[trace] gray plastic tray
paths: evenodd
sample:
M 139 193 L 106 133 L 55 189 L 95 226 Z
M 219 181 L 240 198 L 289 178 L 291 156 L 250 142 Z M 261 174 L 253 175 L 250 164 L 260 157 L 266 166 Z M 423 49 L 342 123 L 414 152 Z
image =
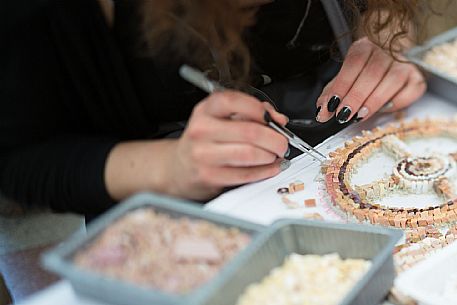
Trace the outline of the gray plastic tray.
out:
M 202 304 L 206 305 L 235 304 L 238 298 L 249 284 L 259 281 L 269 273 L 271 269 L 282 264 L 285 257 L 293 252 L 303 254 L 325 254 L 337 252 L 344 258 L 364 258 L 372 261 L 372 267 L 339 305 L 355 305 L 378 304 L 388 292 L 393 283 L 394 275 L 392 252 L 394 245 L 402 235 L 402 231 L 378 227 L 361 225 L 328 223 L 299 220 L 281 220 L 267 228 L 251 223 L 206 211 L 192 203 L 150 194 L 139 194 L 119 205 L 95 221 L 89 226 L 87 234 L 76 234 L 67 241 L 43 256 L 43 263 L 46 268 L 59 274 L 70 281 L 77 294 L 111 304 L 121 305 L 182 304 L 191 305 Z M 141 287 L 79 268 L 73 264 L 71 259 L 75 252 L 98 236 L 107 226 L 130 211 L 141 207 L 152 207 L 157 211 L 166 213 L 174 217 L 186 216 L 192 218 L 204 219 L 222 226 L 237 227 L 253 236 L 251 243 L 221 269 L 220 273 L 209 282 L 192 292 L 184 295 L 171 295 L 155 290 Z
M 249 248 L 236 263 L 234 268 L 224 284 L 203 304 L 208 305 L 236 304 L 238 298 L 244 291 L 249 284 L 259 281 L 269 274 L 272 269 L 282 264 L 286 256 L 292 253 L 320 255 L 337 252 L 343 258 L 359 258 L 371 260 L 372 264 L 370 269 L 343 300 L 339 305 L 360 305 L 379 304 L 386 296 L 393 284 L 395 273 L 393 262 L 392 252 L 396 243 L 401 237 L 403 233 L 399 230 L 364 225 L 327 223 L 311 221 L 289 220 L 282 220 L 277 222 L 265 232 L 260 239 L 256 240 L 253 247 Z M 328 287 L 330 292 L 332 287 Z
M 49 270 L 57 273 L 70 281 L 77 294 L 111 304 L 121 305 L 182 304 L 200 304 L 212 294 L 223 282 L 233 268 L 233 264 L 237 257 L 247 251 L 259 237 L 264 227 L 258 225 L 206 211 L 196 204 L 147 193 L 134 196 L 120 204 L 96 220 L 88 226 L 87 234 L 78 233 L 74 235 L 67 241 L 45 254 L 42 261 L 44 266 Z M 71 259 L 76 252 L 97 237 L 103 230 L 117 219 L 131 211 L 142 207 L 151 207 L 160 212 L 166 213 L 173 217 L 186 217 L 205 220 L 226 227 L 237 227 L 242 231 L 250 234 L 252 239 L 249 245 L 224 266 L 218 274 L 212 280 L 186 295 L 172 295 L 156 290 L 140 287 L 130 283 L 115 279 L 109 278 L 100 274 L 82 269 L 73 264 Z
M 425 53 L 435 46 L 451 41 L 457 38 L 457 27 L 434 37 L 429 40 L 422 45 L 413 48 L 406 53 L 406 57 L 411 61 L 423 69 L 426 73 L 429 90 L 453 102 L 457 102 L 457 79 L 436 68 L 426 64 L 423 60 Z

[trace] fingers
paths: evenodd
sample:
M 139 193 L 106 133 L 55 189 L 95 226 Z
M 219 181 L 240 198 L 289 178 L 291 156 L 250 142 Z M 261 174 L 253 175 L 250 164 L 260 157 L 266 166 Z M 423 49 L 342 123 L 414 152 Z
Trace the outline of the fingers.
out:
M 409 77 L 409 73 L 411 73 L 410 65 L 408 64 L 397 62 L 393 62 L 390 68 L 386 74 L 383 79 L 367 99 L 363 105 L 359 110 L 357 114 L 358 118 L 366 120 L 383 107 L 386 103 L 386 101 L 392 101 L 392 98 L 405 87 Z
M 363 68 L 355 82 L 345 96 L 336 111 L 336 116 L 339 123 L 342 124 L 348 122 L 360 109 L 367 99 L 381 82 L 388 71 L 393 61 L 393 59 L 386 55 L 384 51 L 379 49 L 374 51 L 365 67 Z M 335 92 L 339 92 L 337 88 Z
M 285 125 L 288 121 L 287 117 L 279 113 L 268 103 L 261 103 L 254 98 L 239 92 L 229 91 L 215 93 L 197 106 L 186 132 L 192 140 L 201 142 L 210 141 L 221 143 L 245 143 L 263 149 L 282 158 L 288 149 L 288 143 L 286 138 L 267 126 L 264 120 L 264 114 L 266 110 L 271 114 L 272 118 L 280 124 Z
M 405 88 L 395 95 L 392 99 L 393 106 L 387 111 L 391 112 L 399 110 L 408 106 L 413 102 L 420 98 L 426 91 L 427 87 L 426 83 L 422 75 L 419 71 L 415 71 L 411 73 Z
M 273 177 L 281 172 L 281 159 L 277 159 L 276 161 L 270 164 L 251 167 L 225 167 L 221 168 L 213 167 L 201 167 L 196 174 L 195 179 L 204 183 L 204 184 L 216 187 L 223 186 L 233 186 L 257 181 Z
M 272 164 L 277 159 L 277 155 L 266 151 L 260 148 L 248 144 L 238 143 L 224 143 L 220 144 L 210 143 L 206 143 L 195 147 L 192 152 L 192 157 L 195 162 L 200 162 L 206 165 L 224 167 L 249 167 Z
M 224 91 L 222 92 L 216 92 L 210 95 L 205 101 L 205 112 L 210 115 L 220 118 L 226 118 L 242 120 L 250 120 L 265 124 L 264 115 L 265 110 L 267 110 L 275 121 L 282 125 L 287 124 L 288 118 L 284 115 L 276 111 L 276 110 L 271 104 L 266 102 L 260 103 L 256 98 L 240 92 L 234 91 Z
M 267 102 L 263 102 L 263 104 L 265 108 L 270 114 L 274 121 L 284 126 L 285 125 L 288 123 L 289 119 L 288 117 L 281 113 L 277 112 L 275 108 L 269 103 Z
M 324 89 L 316 104 L 318 108 L 317 121 L 325 122 L 335 115 L 339 123 L 343 124 L 355 117 L 359 120 L 366 119 L 382 108 L 389 100 L 394 104 L 388 111 L 394 111 L 410 104 L 424 94 L 426 87 L 423 76 L 417 68 L 412 64 L 400 62 L 394 59 L 382 49 L 376 46 L 365 38 L 354 43 L 347 56 L 339 73 Z
M 195 141 L 210 141 L 220 143 L 245 143 L 260 148 L 277 156 L 283 157 L 288 149 L 288 142 L 286 138 L 267 126 L 250 121 L 242 121 L 222 120 L 209 117 L 204 117 L 190 126 L 187 131 L 191 139 Z
M 255 121 L 261 123 L 265 123 L 263 117 L 265 109 L 263 105 L 256 98 L 240 92 L 234 91 L 224 91 L 220 92 L 216 92 L 212 94 L 207 98 L 204 101 L 202 109 L 206 114 L 218 118 L 229 119 L 235 116 L 240 119 Z
M 254 121 L 261 123 L 265 123 L 263 116 L 264 116 L 265 107 L 256 98 L 240 92 L 234 91 L 224 91 L 222 92 L 216 92 L 210 95 L 205 101 L 205 107 L 204 107 L 206 114 L 219 118 L 223 118 L 228 119 L 234 116 L 239 119 Z
M 332 116 L 333 112 L 329 112 L 327 108 L 327 107 L 329 92 L 332 87 L 335 80 L 336 79 L 333 79 L 325 86 L 321 95 L 318 99 L 316 103 L 316 108 L 317 106 L 316 113 L 316 120 L 319 122 L 324 122 L 326 121 Z
M 426 82 L 421 72 L 416 67 L 411 64 L 405 63 L 395 62 L 391 69 L 382 82 L 371 95 L 360 110 L 358 115 L 364 120 L 368 118 L 378 111 L 387 112 L 393 112 L 401 109 L 409 105 L 421 97 L 426 92 Z M 360 115 L 360 113 L 363 109 L 367 109 L 366 114 Z
M 375 46 L 366 39 L 362 39 L 355 42 L 351 47 L 344 61 L 342 68 L 335 78 L 331 86 L 327 89 L 326 93 L 319 98 L 323 100 L 322 108 L 318 120 L 320 122 L 326 122 L 332 117 L 340 105 L 342 97 L 344 98 L 358 78 L 371 56 Z M 322 112 L 323 108 L 327 111 Z
M 271 177 L 279 173 L 284 165 L 281 160 L 288 150 L 288 142 L 286 138 L 266 125 L 264 118 L 266 110 L 278 124 L 286 125 L 288 118 L 277 112 L 270 104 L 262 103 L 256 99 L 240 92 L 226 91 L 215 93 L 211 95 L 195 107 L 185 131 L 178 141 L 173 172 L 176 188 L 183 193 L 190 194 L 194 197 L 205 197 L 210 193 L 216 192 L 223 187 L 242 184 L 256 181 Z

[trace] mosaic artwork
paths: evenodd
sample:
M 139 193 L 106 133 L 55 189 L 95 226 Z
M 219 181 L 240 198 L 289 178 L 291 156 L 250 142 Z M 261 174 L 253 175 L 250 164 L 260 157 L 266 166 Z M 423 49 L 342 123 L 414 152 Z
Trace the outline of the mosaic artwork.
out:
M 323 166 L 325 190 L 334 210 L 347 219 L 365 223 L 401 228 L 405 230 L 405 241 L 397 246 L 394 257 L 397 271 L 401 273 L 438 250 L 457 240 L 457 197 L 455 192 L 457 184 L 457 117 L 449 119 L 427 119 L 393 123 L 384 127 L 366 131 L 346 142 L 344 146 L 330 153 L 330 161 Z
M 363 132 L 362 136 L 358 136 L 346 142 L 344 147 L 338 149 L 330 154 L 331 160 L 323 167 L 326 187 L 333 203 L 339 209 L 363 222 L 403 228 L 416 228 L 431 225 L 443 225 L 457 220 L 457 200 L 455 196 L 456 165 L 457 153 L 441 151 L 428 147 L 426 151 L 415 151 L 413 147 L 408 145 L 407 141 L 419 139 L 446 138 L 457 143 L 457 121 L 453 119 L 444 121 L 428 119 L 429 120 L 416 120 L 406 123 L 392 124 L 385 127 Z M 393 162 L 391 171 L 378 179 L 364 184 L 356 184 L 353 179 L 359 168 L 369 161 L 376 161 L 373 156 L 380 153 L 389 155 Z M 428 203 L 423 201 L 426 196 L 419 203 L 411 199 L 433 193 L 439 200 L 433 199 Z M 391 203 L 385 200 L 395 194 L 400 195 L 404 202 Z

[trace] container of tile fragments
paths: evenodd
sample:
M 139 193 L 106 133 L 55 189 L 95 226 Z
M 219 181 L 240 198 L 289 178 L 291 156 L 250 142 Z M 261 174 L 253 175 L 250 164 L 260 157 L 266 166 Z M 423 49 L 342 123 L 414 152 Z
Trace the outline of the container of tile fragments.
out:
M 403 234 L 398 230 L 379 227 L 348 224 L 339 224 L 298 220 L 281 220 L 272 225 L 240 258 L 222 286 L 203 304 L 240 305 L 275 304 L 326 305 L 355 305 L 378 304 L 384 299 L 392 286 L 395 275 L 392 253 L 395 244 Z
M 457 102 L 457 27 L 434 37 L 429 40 L 422 45 L 414 47 L 406 53 L 406 57 L 425 71 L 427 76 L 428 88 L 438 95 L 442 96 L 451 101 Z
M 403 294 L 405 294 L 421 304 L 434 305 L 457 304 L 457 242 L 446 247 L 410 269 L 400 274 L 395 283 L 396 288 Z
M 50 270 L 56 272 L 70 281 L 75 291 L 80 295 L 108 303 L 121 305 L 180 304 L 200 304 L 212 294 L 222 283 L 237 257 L 248 249 L 264 227 L 205 211 L 197 205 L 151 194 L 140 194 L 118 205 L 95 221 L 88 227 L 87 234 L 77 234 L 61 245 L 43 256 L 43 264 Z

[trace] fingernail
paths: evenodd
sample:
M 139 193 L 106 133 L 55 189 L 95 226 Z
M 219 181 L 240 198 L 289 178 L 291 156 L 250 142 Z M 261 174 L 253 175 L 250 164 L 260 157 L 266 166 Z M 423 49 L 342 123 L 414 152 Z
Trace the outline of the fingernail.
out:
M 281 160 L 280 165 L 280 170 L 283 171 L 284 171 L 290 167 L 291 162 L 289 160 L 285 159 L 283 160 Z
M 322 107 L 320 105 L 318 108 L 317 106 L 316 113 L 316 121 L 320 122 L 319 121 L 319 114 L 321 111 Z
M 275 108 L 268 102 L 263 102 L 264 105 L 266 109 L 270 110 L 274 110 Z
M 268 112 L 270 111 L 275 112 L 281 115 L 285 118 L 286 122 L 289 122 L 289 117 L 282 113 L 278 112 L 274 106 L 268 102 L 263 102 L 264 105 Z M 271 118 L 271 115 L 269 112 L 270 116 Z M 264 115 L 264 118 L 266 121 L 265 117 Z M 268 120 L 267 123 L 269 122 Z
M 341 100 L 340 99 L 336 94 L 335 96 L 331 97 L 327 105 L 327 109 L 329 112 L 333 112 L 337 109 L 339 105 Z
M 379 111 L 381 112 L 385 112 L 392 108 L 393 108 L 394 104 L 392 101 L 390 101 L 385 104 L 384 105 Z
M 272 118 L 269 112 L 267 111 L 265 111 L 264 114 L 264 121 L 267 123 L 272 122 Z
M 362 107 L 357 113 L 357 118 L 363 118 L 367 116 L 369 112 L 368 108 L 366 107 Z
M 320 112 L 322 108 L 320 105 L 317 109 L 316 114 L 315 120 L 318 122 L 321 122 L 320 113 Z
M 346 106 L 342 108 L 342 109 L 338 114 L 336 118 L 337 118 L 337 121 L 341 124 L 343 124 L 347 122 L 350 116 L 352 111 L 350 107 L 348 106 Z
M 285 154 L 284 153 L 284 158 L 285 158 L 289 157 L 290 153 L 290 147 L 288 147 L 288 148 Z

